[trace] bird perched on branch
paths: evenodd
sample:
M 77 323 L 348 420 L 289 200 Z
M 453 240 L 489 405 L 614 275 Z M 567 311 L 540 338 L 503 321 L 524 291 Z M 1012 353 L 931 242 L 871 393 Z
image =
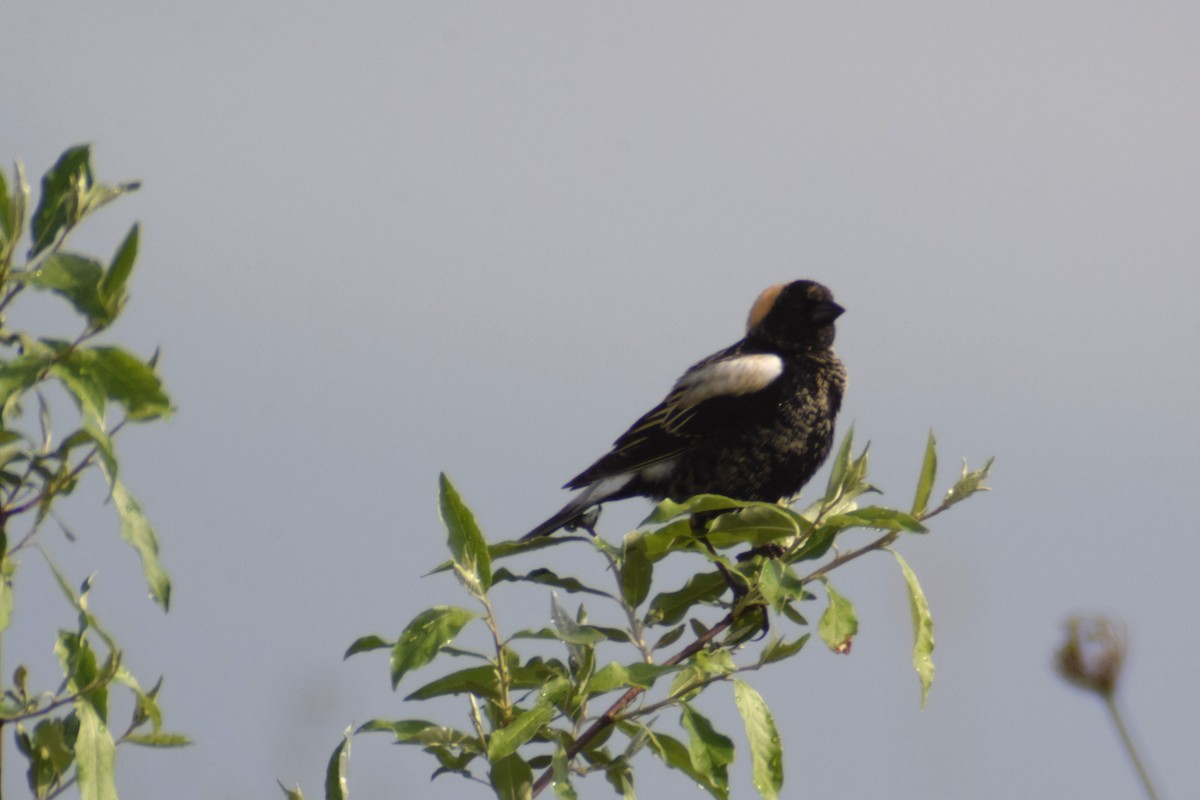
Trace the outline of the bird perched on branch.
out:
M 566 484 L 564 488 L 580 490 L 563 508 L 522 538 L 526 540 L 580 524 L 586 514 L 603 502 L 637 496 L 682 501 L 696 494 L 713 493 L 738 499 L 773 502 L 796 495 L 829 455 L 846 381 L 846 370 L 832 349 L 835 333 L 834 322 L 844 311 L 826 287 L 813 281 L 802 280 L 766 288 L 751 307 L 745 338 L 693 365 L 679 378 L 665 399 L 617 439 L 612 450 Z

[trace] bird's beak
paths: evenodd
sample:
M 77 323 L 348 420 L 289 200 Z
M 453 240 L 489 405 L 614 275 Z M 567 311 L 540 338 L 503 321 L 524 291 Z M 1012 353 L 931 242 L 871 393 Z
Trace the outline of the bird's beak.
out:
M 811 319 L 820 324 L 828 323 L 833 321 L 843 313 L 845 309 L 835 302 L 830 300 L 822 303 L 813 310 Z

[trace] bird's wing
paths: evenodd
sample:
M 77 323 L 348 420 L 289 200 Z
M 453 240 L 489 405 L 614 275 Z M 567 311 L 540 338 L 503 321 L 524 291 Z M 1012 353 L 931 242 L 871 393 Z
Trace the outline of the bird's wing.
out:
M 705 438 L 726 433 L 748 425 L 772 407 L 775 401 L 773 389 L 784 370 L 783 358 L 772 353 L 746 353 L 739 344 L 695 364 L 676 383 L 666 398 L 617 439 L 612 450 L 567 484 L 565 488 L 582 488 L 606 477 L 637 470 L 674 457 L 685 452 Z

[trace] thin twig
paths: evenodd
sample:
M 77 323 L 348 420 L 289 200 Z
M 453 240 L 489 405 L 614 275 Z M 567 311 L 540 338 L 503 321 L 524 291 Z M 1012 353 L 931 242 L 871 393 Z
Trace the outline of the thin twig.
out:
M 1103 698 L 1119 734 L 1127 753 L 1139 776 L 1149 800 L 1158 800 L 1158 795 L 1153 786 L 1147 770 L 1137 751 L 1129 731 L 1126 726 L 1120 713 L 1113 693 L 1104 693 Z

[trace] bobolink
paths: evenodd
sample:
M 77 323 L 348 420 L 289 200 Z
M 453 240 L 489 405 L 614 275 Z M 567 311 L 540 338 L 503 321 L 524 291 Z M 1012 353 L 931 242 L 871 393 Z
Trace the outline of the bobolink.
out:
M 846 370 L 831 347 L 835 336 L 834 320 L 844 311 L 827 288 L 813 281 L 803 280 L 769 287 L 752 304 L 745 338 L 691 366 L 679 379 L 665 399 L 616 440 L 613 449 L 563 487 L 580 491 L 569 503 L 523 538 L 528 540 L 580 522 L 586 512 L 603 502 L 636 496 L 681 501 L 700 493 L 714 493 L 738 499 L 775 502 L 796 495 L 828 456 L 846 381 Z

